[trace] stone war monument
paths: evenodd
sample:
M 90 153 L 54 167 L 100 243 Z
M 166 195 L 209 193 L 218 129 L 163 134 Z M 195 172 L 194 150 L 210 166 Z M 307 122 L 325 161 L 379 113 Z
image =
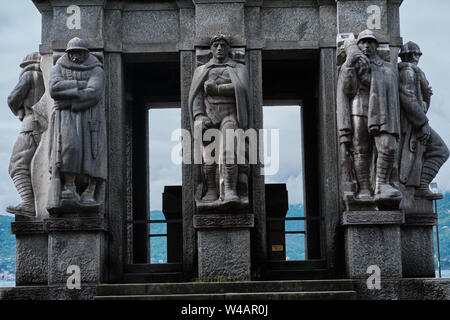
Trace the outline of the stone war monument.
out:
M 12 153 L 9 172 L 23 202 L 6 208 L 16 217 L 10 228 L 16 239 L 16 287 L 0 289 L 0 299 L 175 299 L 385 299 L 450 299 L 450 281 L 435 278 L 433 228 L 438 220 L 432 204 L 443 197 L 429 187 L 450 155 L 445 141 L 432 128 L 427 115 L 432 108 L 432 90 L 419 61 L 423 53 L 414 40 L 400 37 L 400 0 L 207 0 L 143 1 L 97 0 L 90 1 L 32 0 L 42 16 L 42 37 L 38 52 L 26 55 L 18 83 L 8 98 L 8 105 L 23 124 Z M 300 110 L 301 143 L 288 148 L 301 151 L 304 192 L 303 215 L 294 218 L 288 215 L 289 197 L 298 191 L 284 183 L 269 183 L 265 160 L 263 107 L 295 106 Z M 156 192 L 150 181 L 152 157 L 162 157 L 150 146 L 152 108 L 168 114 L 168 109 L 178 109 L 181 136 L 181 185 L 163 185 L 161 219 L 150 215 L 150 202 Z M 304 247 L 304 260 L 290 260 L 287 239 L 290 234 L 299 235 Z M 154 236 L 166 239 L 167 260 L 157 264 L 152 258 Z M 151 232 L 154 223 L 167 225 L 163 234 Z M 301 231 L 293 231 L 286 226 L 293 221 L 305 225 Z

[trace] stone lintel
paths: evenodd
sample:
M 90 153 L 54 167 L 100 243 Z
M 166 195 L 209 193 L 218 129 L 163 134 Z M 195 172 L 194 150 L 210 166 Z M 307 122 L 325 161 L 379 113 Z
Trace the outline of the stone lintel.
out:
M 193 221 L 195 229 L 219 229 L 242 228 L 250 228 L 254 227 L 254 214 L 231 214 L 200 214 L 194 215 L 194 221 Z
M 342 214 L 341 222 L 343 226 L 354 225 L 396 225 L 403 224 L 405 221 L 404 213 L 401 211 L 347 211 Z
M 37 234 L 45 234 L 51 232 L 81 231 L 107 231 L 107 224 L 106 220 L 102 218 L 79 217 L 77 218 L 57 218 L 47 219 L 38 222 L 34 221 L 17 221 L 11 223 L 11 233 L 16 235 Z
M 430 212 L 431 213 L 409 213 L 405 214 L 405 225 L 403 226 L 432 226 L 436 225 L 437 221 L 437 217 L 434 213 Z
M 46 233 L 43 222 L 29 221 L 16 221 L 11 223 L 11 233 L 15 235 L 28 234 L 42 234 Z
M 93 218 L 85 217 L 76 217 L 74 218 L 60 218 L 48 219 L 44 220 L 45 228 L 48 232 L 56 232 L 79 231 L 107 231 L 107 224 L 106 220 L 102 218 L 92 217 Z

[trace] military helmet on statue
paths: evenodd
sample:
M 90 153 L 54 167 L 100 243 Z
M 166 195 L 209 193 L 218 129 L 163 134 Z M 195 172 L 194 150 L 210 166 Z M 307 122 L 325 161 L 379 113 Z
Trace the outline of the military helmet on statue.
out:
M 66 52 L 73 51 L 89 51 L 87 43 L 84 40 L 77 37 L 76 37 L 74 38 L 73 38 L 68 42 Z
M 414 53 L 417 54 L 422 55 L 422 53 L 419 46 L 415 43 L 411 41 L 410 41 L 403 45 L 399 54 L 399 56 L 403 59 L 406 55 Z
M 371 39 L 376 41 L 378 45 L 378 43 L 379 43 L 377 38 L 375 34 L 372 30 L 367 29 L 363 31 L 358 35 L 357 42 L 359 45 L 360 41 L 361 41 L 365 39 Z
M 33 64 L 40 63 L 40 59 L 41 57 L 39 53 L 37 52 L 28 53 L 21 63 L 20 65 L 21 69 L 30 64 Z

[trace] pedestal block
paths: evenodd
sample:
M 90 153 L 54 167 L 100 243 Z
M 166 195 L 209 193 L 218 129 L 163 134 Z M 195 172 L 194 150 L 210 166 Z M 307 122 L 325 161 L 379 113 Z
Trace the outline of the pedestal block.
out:
M 251 276 L 250 235 L 250 230 L 254 225 L 254 215 L 250 214 L 228 214 L 221 213 L 217 214 L 194 215 L 194 227 L 197 231 L 198 247 L 198 277 L 205 280 L 209 279 L 214 280 L 218 277 L 225 278 L 232 281 L 241 281 L 250 280 Z
M 345 229 L 345 249 L 346 271 L 348 277 L 352 279 L 366 279 L 371 275 L 367 273 L 368 266 L 379 266 L 381 273 L 381 282 L 383 278 L 402 278 L 402 261 L 401 256 L 402 252 L 400 227 L 404 222 L 404 214 L 400 211 L 348 211 L 343 213 L 342 223 Z
M 429 200 L 413 200 L 414 203 L 404 207 L 405 215 L 405 223 L 401 229 L 402 253 L 402 259 L 403 277 L 408 278 L 435 278 L 434 245 L 433 228 L 436 224 L 437 220 L 436 216 L 433 211 L 433 203 Z
M 44 220 L 45 227 L 48 231 L 48 261 L 49 277 L 48 281 L 49 285 L 57 285 L 66 284 L 68 279 L 72 273 L 68 272 L 68 266 L 78 266 L 80 269 L 80 274 L 81 286 L 91 284 L 97 284 L 103 280 L 104 271 L 105 249 L 104 251 L 106 224 L 103 218 L 80 218 L 57 218 Z
M 16 237 L 16 286 L 46 285 L 48 281 L 48 247 L 47 245 L 48 237 L 42 222 L 26 221 L 18 221 L 16 216 L 16 221 L 11 223 L 11 231 Z

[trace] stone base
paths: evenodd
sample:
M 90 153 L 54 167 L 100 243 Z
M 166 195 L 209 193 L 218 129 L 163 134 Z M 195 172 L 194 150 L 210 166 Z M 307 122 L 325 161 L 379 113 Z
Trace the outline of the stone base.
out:
M 375 289 L 369 289 L 365 280 L 355 280 L 355 284 L 354 288 L 357 293 L 358 300 L 450 300 L 450 279 L 425 279 L 417 278 L 415 279 L 392 279 L 382 280 L 380 284 L 381 288 L 379 290 Z
M 4 288 L 0 288 L 0 300 L 91 300 L 95 297 L 97 289 L 97 285 L 82 285 L 80 289 L 69 289 L 64 285 L 54 286 L 43 285 L 39 286 L 28 286 Z
M 402 243 L 402 259 L 403 277 L 408 278 L 426 277 L 435 278 L 434 250 L 434 245 L 433 226 L 436 225 L 437 219 L 433 209 L 433 200 L 417 199 L 414 197 L 415 189 L 410 187 L 403 190 L 404 198 L 401 205 L 402 209 L 405 213 L 405 223 L 402 227 L 401 233 Z
M 232 214 L 212 214 L 210 215 L 198 215 L 194 216 L 194 226 L 197 230 L 198 248 L 198 277 L 203 280 L 217 280 L 218 277 L 231 281 L 239 281 L 250 280 L 251 276 L 250 235 L 250 229 L 254 224 L 253 215 L 247 214 L 240 215 Z
M 44 226 L 42 222 L 28 221 L 18 221 L 16 216 L 16 221 L 11 223 L 11 232 L 16 235 L 16 286 L 42 285 L 48 283 L 48 237 L 44 230 Z
M 367 272 L 368 266 L 379 266 L 381 273 L 381 279 L 386 278 L 402 278 L 401 243 L 400 225 L 404 222 L 404 216 L 402 212 L 398 211 L 368 211 L 366 212 L 344 212 L 342 219 L 342 223 L 345 229 L 345 249 L 346 271 L 348 277 L 352 279 L 358 279 L 362 278 L 366 279 L 370 276 Z

